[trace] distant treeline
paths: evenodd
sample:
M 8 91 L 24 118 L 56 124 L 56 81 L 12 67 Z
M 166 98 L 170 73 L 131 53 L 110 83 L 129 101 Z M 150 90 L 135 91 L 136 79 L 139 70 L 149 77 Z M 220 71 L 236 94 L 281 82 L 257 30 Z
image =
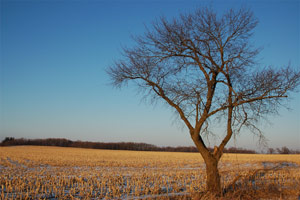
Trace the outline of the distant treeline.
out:
M 19 138 L 17 139 L 13 137 L 6 137 L 0 144 L 0 146 L 5 146 L 28 145 L 49 146 L 68 147 L 85 148 L 98 149 L 121 150 L 125 150 L 148 151 L 155 151 L 178 152 L 198 152 L 197 148 L 192 146 L 186 147 L 181 146 L 177 147 L 159 147 L 151 144 L 143 143 L 126 142 L 110 143 L 97 142 L 79 141 L 74 141 L 63 138 L 58 138 L 36 139 L 31 139 Z M 224 153 L 242 153 L 253 154 L 257 153 L 253 150 L 250 150 L 241 148 L 229 147 L 231 148 L 224 149 Z M 285 151 L 279 151 L 276 153 L 295 153 L 285 147 L 284 148 Z M 268 153 L 275 153 L 275 149 L 274 151 Z M 211 147 L 210 149 L 212 152 L 213 150 Z
M 79 141 L 74 141 L 62 138 L 58 138 L 36 139 L 29 139 L 21 138 L 17 139 L 13 137 L 6 137 L 0 144 L 0 146 L 5 146 L 28 145 L 48 146 L 69 147 L 85 148 L 98 149 L 122 150 L 150 151 L 155 151 L 178 152 L 198 152 L 197 148 L 192 146 L 186 147 L 181 146 L 177 147 L 159 147 L 151 144 L 143 143 L 126 142 L 110 143 L 97 142 Z M 239 148 L 231 147 L 223 151 L 226 153 L 247 153 L 254 154 L 257 153 L 253 150 L 250 150 Z M 210 150 L 213 151 L 212 147 Z
M 271 148 L 269 148 L 267 153 L 270 154 L 277 154 L 275 153 L 280 154 L 300 154 L 300 150 L 292 150 L 285 146 L 281 148 L 275 148 L 277 149 Z

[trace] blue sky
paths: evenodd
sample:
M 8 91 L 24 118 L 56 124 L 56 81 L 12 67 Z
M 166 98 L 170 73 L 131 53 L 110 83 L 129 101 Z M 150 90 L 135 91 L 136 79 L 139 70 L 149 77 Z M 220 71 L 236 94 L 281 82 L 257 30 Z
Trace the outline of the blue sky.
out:
M 128 46 L 132 45 L 131 35 L 138 35 L 144 33 L 145 25 L 149 25 L 154 19 L 162 15 L 169 17 L 177 16 L 181 12 L 189 12 L 198 7 L 209 5 L 220 12 L 232 7 L 246 6 L 253 10 L 260 23 L 255 30 L 253 40 L 257 46 L 264 48 L 259 57 L 262 65 L 283 66 L 289 63 L 296 68 L 300 67 L 299 57 L 300 33 L 300 5 L 298 0 L 289 0 L 225 1 L 201 1 L 167 0 L 163 1 L 153 0 L 102 1 L 58 0 L 33 0 L 29 1 L 1 0 L 1 28 L 0 115 L 0 140 L 7 136 L 31 138 L 39 138 L 60 137 L 76 140 L 82 140 L 112 142 L 127 141 L 144 142 L 162 146 L 188 146 L 193 144 L 186 129 L 176 118 L 172 110 L 160 103 L 154 106 L 142 100 L 134 87 L 126 87 L 121 90 L 112 88 L 105 70 L 116 59 L 120 58 L 121 46 Z M 293 99 L 288 104 L 292 111 L 280 109 L 280 116 L 269 116 L 270 125 L 263 123 L 261 127 L 269 141 L 269 147 L 277 147 L 286 146 L 294 148 L 300 148 L 300 97 L 299 93 L 291 95 Z M 257 148 L 257 138 L 244 131 L 237 139 L 236 144 L 232 142 L 228 145 L 249 148 Z M 216 134 L 223 136 L 225 132 L 221 131 Z M 213 139 L 209 143 L 213 145 Z

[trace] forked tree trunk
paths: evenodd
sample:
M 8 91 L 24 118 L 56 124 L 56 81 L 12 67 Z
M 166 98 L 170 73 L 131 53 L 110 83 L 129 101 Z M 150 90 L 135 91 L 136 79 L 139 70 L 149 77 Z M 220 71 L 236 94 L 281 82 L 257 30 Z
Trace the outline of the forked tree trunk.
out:
M 205 146 L 202 139 L 198 133 L 197 131 L 195 135 L 191 130 L 192 141 L 193 140 L 198 150 L 205 162 L 206 166 L 206 170 L 207 178 L 206 182 L 207 184 L 206 188 L 208 192 L 216 196 L 220 196 L 222 191 L 221 190 L 221 186 L 220 175 L 218 170 L 218 166 L 219 158 L 220 160 L 222 154 L 218 154 L 218 148 L 215 148 L 213 153 L 210 153 L 208 149 Z
M 205 160 L 207 177 L 206 184 L 207 182 L 207 190 L 208 192 L 217 196 L 220 196 L 221 194 L 221 186 L 220 175 L 218 169 L 218 160 L 213 157 L 212 157 Z

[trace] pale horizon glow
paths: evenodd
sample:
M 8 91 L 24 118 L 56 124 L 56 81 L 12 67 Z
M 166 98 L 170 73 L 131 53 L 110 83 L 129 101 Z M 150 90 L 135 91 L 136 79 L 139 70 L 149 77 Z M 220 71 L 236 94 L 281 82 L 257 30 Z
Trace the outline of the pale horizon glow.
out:
M 150 27 L 152 21 L 162 16 L 169 18 L 178 16 L 178 14 L 193 11 L 196 7 L 209 6 L 221 13 L 229 8 L 249 7 L 260 22 L 254 32 L 253 42 L 256 47 L 264 47 L 259 57 L 262 66 L 271 66 L 280 67 L 290 64 L 293 68 L 300 68 L 300 2 L 296 0 L 282 0 L 242 1 L 230 0 L 225 2 L 220 0 L 210 1 L 177 0 L 173 1 L 137 1 L 133 0 L 125 1 L 66 0 L 60 1 L 29 1 L 1 0 L 0 5 L 1 20 L 0 35 L 1 39 L 0 82 L 0 140 L 9 137 L 34 139 L 39 138 L 65 138 L 73 140 L 104 142 L 140 142 L 152 144 L 159 146 L 194 146 L 187 130 L 174 114 L 173 110 L 162 103 L 152 105 L 142 100 L 142 95 L 138 94 L 135 87 L 131 85 L 120 90 L 112 87 L 108 76 L 105 71 L 115 60 L 120 58 L 121 47 L 133 45 L 131 36 L 143 34 L 146 26 Z M 268 141 L 268 147 L 276 148 L 286 146 L 292 149 L 300 149 L 300 93 L 293 94 L 287 105 L 292 110 L 280 109 L 278 116 L 269 116 L 270 125 L 263 122 L 260 126 Z M 235 142 L 233 138 L 227 147 L 233 146 L 258 150 L 262 146 L 258 145 L 257 138 L 245 131 L 238 136 Z M 210 138 L 208 145 L 212 146 L 224 135 L 224 131 L 217 129 L 216 133 L 220 138 Z

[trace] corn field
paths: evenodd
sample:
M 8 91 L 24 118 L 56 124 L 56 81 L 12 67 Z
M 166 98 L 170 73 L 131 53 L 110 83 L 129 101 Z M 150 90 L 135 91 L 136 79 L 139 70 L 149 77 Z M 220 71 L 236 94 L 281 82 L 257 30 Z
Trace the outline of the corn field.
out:
M 103 150 L 72 148 L 28 146 L 18 146 L 16 147 L 0 147 L 0 199 L 126 199 L 153 199 L 186 198 L 205 191 L 205 165 L 199 153 L 148 152 Z M 268 185 L 268 187 L 276 186 L 280 190 L 287 190 L 294 196 L 300 195 L 300 155 L 270 155 L 248 154 L 224 154 L 219 166 L 224 190 L 234 190 L 240 187 L 258 188 Z

